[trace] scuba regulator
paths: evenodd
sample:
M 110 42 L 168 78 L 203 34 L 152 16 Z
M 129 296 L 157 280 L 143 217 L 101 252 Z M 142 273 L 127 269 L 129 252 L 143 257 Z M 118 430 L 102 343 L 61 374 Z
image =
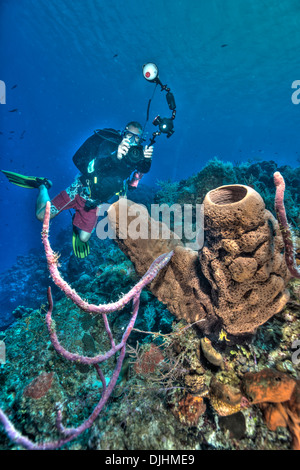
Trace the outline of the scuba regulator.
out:
M 156 137 L 162 134 L 166 134 L 167 138 L 171 137 L 174 132 L 174 127 L 173 122 L 175 118 L 176 114 L 176 108 L 175 99 L 173 93 L 171 93 L 170 89 L 167 85 L 163 85 L 159 78 L 158 71 L 158 67 L 153 63 L 148 63 L 143 66 L 143 75 L 146 80 L 150 82 L 155 83 L 156 86 L 152 97 L 148 103 L 146 121 L 143 130 L 144 131 L 146 124 L 149 119 L 149 114 L 151 102 L 155 93 L 157 85 L 160 85 L 162 91 L 166 91 L 166 98 L 169 108 L 173 112 L 170 118 L 164 117 L 156 116 L 153 121 L 153 125 L 158 126 L 159 131 L 153 132 L 152 136 L 150 140 L 149 146 L 153 146 L 155 142 Z M 133 163 L 139 162 L 143 157 L 143 146 L 139 144 L 137 145 L 132 145 L 129 150 L 126 157 Z

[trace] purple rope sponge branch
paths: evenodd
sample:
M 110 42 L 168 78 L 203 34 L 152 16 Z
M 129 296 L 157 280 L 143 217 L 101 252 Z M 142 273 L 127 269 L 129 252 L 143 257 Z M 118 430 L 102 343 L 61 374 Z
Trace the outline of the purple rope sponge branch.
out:
M 285 257 L 287 266 L 292 276 L 296 278 L 300 278 L 300 271 L 296 263 L 295 255 L 295 251 L 292 232 L 287 220 L 284 202 L 285 182 L 283 177 L 280 172 L 276 171 L 273 176 L 276 189 L 275 202 L 275 208 L 276 214 L 278 219 L 281 232 L 283 237 L 285 248 Z
M 119 377 L 126 350 L 126 343 L 135 323 L 138 314 L 141 290 L 155 278 L 161 269 L 165 267 L 173 255 L 173 250 L 169 253 L 159 256 L 152 264 L 149 269 L 139 282 L 126 294 L 118 301 L 114 303 L 103 305 L 98 305 L 89 304 L 80 297 L 62 278 L 58 270 L 58 255 L 53 252 L 48 239 L 50 216 L 50 203 L 47 203 L 43 226 L 42 235 L 49 270 L 53 280 L 57 286 L 61 288 L 66 295 L 70 299 L 83 310 L 90 313 L 101 313 L 104 321 L 105 330 L 110 340 L 111 348 L 107 353 L 99 355 L 93 358 L 72 353 L 66 350 L 59 342 L 55 329 L 55 324 L 52 319 L 53 303 L 50 286 L 47 291 L 49 307 L 46 317 L 46 322 L 50 337 L 51 342 L 56 351 L 66 359 L 70 361 L 76 361 L 94 366 L 102 383 L 102 393 L 98 403 L 89 417 L 80 425 L 76 428 L 66 428 L 62 423 L 62 413 L 60 407 L 57 412 L 56 425 L 58 431 L 61 436 L 58 440 L 38 443 L 32 441 L 18 432 L 1 408 L 0 409 L 0 419 L 9 438 L 18 445 L 30 450 L 53 450 L 59 448 L 75 439 L 86 430 L 91 427 L 110 397 Z M 131 318 L 119 344 L 115 345 L 106 314 L 110 312 L 120 310 L 131 300 L 133 300 L 133 310 Z M 103 362 L 120 351 L 115 370 L 113 372 L 108 385 L 106 385 L 105 378 L 98 364 Z
M 50 209 L 50 203 L 48 200 L 46 207 L 42 233 L 42 240 L 44 245 L 49 271 L 54 282 L 65 294 L 69 298 L 79 307 L 83 310 L 92 314 L 105 314 L 122 309 L 132 298 L 154 279 L 161 269 L 167 265 L 173 254 L 173 251 L 159 256 L 151 265 L 147 272 L 133 288 L 119 300 L 113 303 L 101 305 L 90 304 L 82 299 L 68 284 L 61 276 L 58 269 L 58 255 L 54 253 L 50 245 L 48 237 L 49 233 Z
M 126 347 L 126 341 L 134 325 L 135 320 L 137 316 L 139 308 L 140 297 L 138 294 L 133 301 L 134 306 L 133 311 L 130 330 L 127 328 L 123 336 L 124 343 L 117 361 L 117 365 L 107 386 L 102 372 L 98 365 L 95 365 L 98 374 L 102 382 L 103 388 L 101 398 L 91 414 L 81 425 L 76 428 L 67 428 L 63 426 L 61 410 L 60 408 L 57 413 L 56 424 L 57 429 L 62 436 L 59 440 L 39 443 L 35 443 L 19 433 L 0 407 L 0 419 L 9 438 L 17 444 L 29 450 L 53 450 L 59 448 L 75 439 L 86 430 L 91 427 L 95 420 L 97 418 L 110 397 L 119 377 L 125 355 Z M 67 359 L 69 359 L 68 354 L 59 344 L 53 345 L 55 349 Z M 47 315 L 52 312 L 53 304 L 50 288 L 48 289 L 49 309 Z M 85 363 L 84 358 L 80 361 Z M 53 340 L 50 332 L 51 341 Z M 48 329 L 49 326 L 47 321 Z
M 100 354 L 94 357 L 83 356 L 75 353 L 72 353 L 63 348 L 58 339 L 55 328 L 55 325 L 52 319 L 52 305 L 53 307 L 51 291 L 50 286 L 48 289 L 48 299 L 50 307 L 47 313 L 46 318 L 46 322 L 50 336 L 51 342 L 56 351 L 66 359 L 70 361 L 75 361 L 86 364 L 91 365 L 95 365 L 104 362 L 118 352 L 125 345 L 135 323 L 138 312 L 138 309 L 134 308 L 133 313 L 127 327 L 119 344 L 112 347 L 109 351 L 104 354 Z M 138 293 L 136 297 L 139 298 L 140 293 Z

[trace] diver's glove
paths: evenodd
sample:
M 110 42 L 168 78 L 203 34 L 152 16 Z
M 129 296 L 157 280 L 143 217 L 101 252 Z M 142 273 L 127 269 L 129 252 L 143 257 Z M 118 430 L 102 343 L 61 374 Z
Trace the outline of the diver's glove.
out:
M 144 149 L 144 157 L 147 158 L 152 158 L 153 150 L 153 146 L 145 146 Z
M 124 138 L 119 145 L 117 151 L 117 156 L 118 160 L 120 160 L 125 156 L 126 156 L 129 150 L 130 146 L 130 141 L 128 138 Z

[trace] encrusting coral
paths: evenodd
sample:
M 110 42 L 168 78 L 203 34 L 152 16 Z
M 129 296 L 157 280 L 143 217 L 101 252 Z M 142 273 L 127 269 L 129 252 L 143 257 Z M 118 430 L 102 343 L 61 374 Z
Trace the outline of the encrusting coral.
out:
M 213 376 L 210 383 L 209 394 L 209 398 L 212 405 L 216 412 L 221 416 L 226 416 L 231 415 L 240 411 L 243 407 L 244 402 L 241 391 L 239 389 L 228 384 L 224 384 L 220 382 Z
M 196 426 L 199 420 L 200 416 L 204 414 L 206 410 L 206 406 L 204 402 L 202 397 L 196 396 L 189 393 L 176 404 L 170 407 L 175 417 L 177 417 L 182 424 L 189 426 Z

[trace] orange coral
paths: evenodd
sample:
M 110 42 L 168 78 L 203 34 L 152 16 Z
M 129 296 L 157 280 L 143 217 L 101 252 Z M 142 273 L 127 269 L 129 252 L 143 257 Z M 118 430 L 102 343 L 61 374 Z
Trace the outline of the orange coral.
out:
M 287 375 L 274 369 L 268 368 L 256 373 L 246 373 L 243 378 L 242 387 L 243 392 L 251 403 L 254 404 L 266 402 L 277 403 L 288 401 L 290 399 L 295 387 L 295 380 Z
M 288 426 L 290 430 L 293 435 L 293 448 L 296 450 L 300 450 L 300 380 L 296 380 L 296 385 L 290 400 L 288 404 L 287 411 L 289 417 Z
M 285 407 L 280 403 L 261 403 L 260 408 L 263 412 L 265 421 L 269 430 L 274 431 L 279 427 L 287 427 L 288 417 Z
M 266 424 L 271 431 L 275 431 L 280 426 L 288 428 L 293 437 L 293 450 L 300 450 L 300 381 L 295 380 L 287 375 L 272 369 L 265 369 L 257 373 L 248 373 L 243 377 L 242 386 L 243 391 L 252 404 L 258 403 L 263 412 Z

